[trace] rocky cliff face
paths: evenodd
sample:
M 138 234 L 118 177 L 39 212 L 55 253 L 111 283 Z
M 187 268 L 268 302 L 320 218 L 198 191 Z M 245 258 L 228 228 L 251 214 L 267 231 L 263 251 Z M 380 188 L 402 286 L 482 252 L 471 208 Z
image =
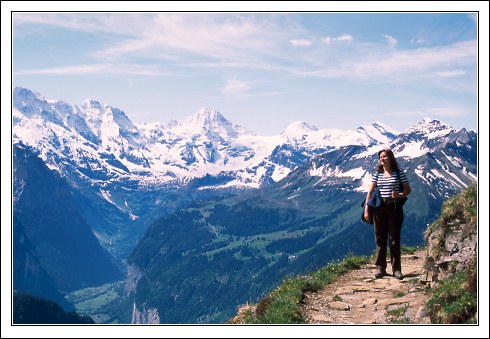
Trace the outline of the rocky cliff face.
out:
M 478 243 L 477 242 L 477 188 L 476 185 L 465 190 L 460 194 L 452 198 L 445 202 L 441 210 L 441 215 L 439 219 L 427 229 L 425 235 L 428 248 L 426 265 L 427 269 L 428 279 L 433 285 L 457 272 L 461 271 L 476 263 Z
M 143 307 L 140 309 L 136 306 L 136 303 L 133 304 L 132 324 L 159 324 L 160 320 L 157 309 L 155 308 L 151 308 L 145 309 L 147 308 Z
M 131 293 L 135 292 L 137 284 L 142 275 L 142 273 L 140 269 L 135 265 L 129 264 L 131 265 L 128 265 L 126 282 L 125 285 L 124 298 L 128 297 Z

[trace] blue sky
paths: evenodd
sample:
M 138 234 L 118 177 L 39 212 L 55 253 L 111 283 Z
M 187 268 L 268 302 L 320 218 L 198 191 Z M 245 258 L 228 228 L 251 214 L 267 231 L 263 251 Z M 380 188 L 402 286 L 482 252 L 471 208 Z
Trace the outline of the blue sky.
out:
M 60 99 L 76 105 L 89 98 L 124 110 L 133 122 L 144 122 L 180 120 L 203 107 L 215 108 L 232 121 L 262 135 L 278 134 L 291 122 L 301 120 L 321 128 L 353 129 L 376 121 L 403 131 L 427 117 L 441 120 L 456 128 L 478 129 L 477 79 L 478 51 L 477 31 L 478 19 L 474 13 L 309 13 L 253 12 L 187 13 L 183 12 L 81 13 L 12 13 L 12 85 L 30 88 L 48 99 Z

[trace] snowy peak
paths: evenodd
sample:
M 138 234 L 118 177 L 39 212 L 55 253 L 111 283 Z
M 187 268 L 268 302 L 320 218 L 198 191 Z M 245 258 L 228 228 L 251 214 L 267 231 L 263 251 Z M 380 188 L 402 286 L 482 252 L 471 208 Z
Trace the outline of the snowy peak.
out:
M 433 119 L 429 118 L 424 118 L 420 123 L 414 126 L 405 132 L 406 134 L 413 133 L 422 132 L 427 133 L 433 136 L 433 137 L 438 135 L 445 134 L 449 132 L 454 130 L 452 127 L 438 120 Z
M 432 150 L 433 151 L 438 149 L 447 143 L 447 142 L 455 132 L 457 131 L 450 126 L 440 121 L 429 118 L 425 118 L 423 121 L 412 127 L 403 133 L 394 141 L 392 149 L 400 156 L 412 158 L 423 155 Z
M 358 128 L 358 131 L 361 131 L 370 134 L 378 134 L 395 136 L 399 134 L 399 132 L 389 127 L 384 124 L 379 122 L 375 122 L 375 123 L 369 125 L 365 125 Z
M 305 122 L 301 121 L 296 121 L 292 123 L 281 133 L 281 137 L 282 136 L 287 138 L 288 137 L 292 139 L 299 139 L 304 138 L 302 137 L 311 133 L 311 132 L 315 132 L 319 129 L 314 126 L 310 125 Z
M 388 144 L 396 138 L 397 132 L 390 128 L 378 123 L 372 125 L 360 127 L 356 130 L 326 129 L 319 129 L 304 122 L 296 121 L 289 125 L 281 134 L 282 140 L 286 143 L 298 144 L 311 149 L 321 147 L 325 149 L 340 147 L 348 145 L 356 145 L 369 146 L 383 144 Z
M 203 107 L 191 116 L 183 120 L 189 125 L 193 125 L 208 128 L 214 126 L 212 125 L 221 124 L 230 125 L 231 123 L 219 112 L 215 110 L 209 108 Z
M 39 94 L 33 92 L 33 91 L 20 87 L 15 87 L 13 91 L 13 106 L 15 107 L 22 113 L 28 117 L 32 117 L 35 113 L 39 113 L 39 108 L 43 108 L 49 107 L 49 104 L 42 99 Z
M 42 124 L 47 123 L 53 123 L 67 130 L 72 130 L 81 135 L 86 139 L 93 142 L 98 143 L 105 138 L 114 138 L 120 136 L 124 138 L 133 138 L 139 136 L 139 131 L 122 110 L 103 104 L 97 101 L 88 99 L 84 101 L 81 106 L 74 106 L 60 100 L 46 100 L 36 93 L 30 90 L 20 87 L 16 87 L 13 92 L 13 108 L 22 114 L 26 119 L 37 119 L 38 123 Z
M 105 106 L 105 120 L 103 126 L 106 126 L 109 130 L 113 130 L 115 136 L 119 135 L 127 139 L 132 138 L 139 138 L 139 131 L 135 126 L 129 119 L 124 112 L 116 108 Z
M 83 101 L 82 108 L 87 112 L 95 113 L 95 115 L 98 115 L 99 112 L 103 111 L 103 105 L 98 101 L 91 99 L 87 99 Z
M 379 122 L 376 122 L 370 125 L 365 125 L 358 128 L 357 132 L 366 136 L 371 140 L 373 145 L 380 144 L 388 144 L 394 140 L 399 133 L 395 130 Z
M 54 123 L 58 125 L 63 125 L 62 119 L 59 114 L 53 111 L 50 104 L 39 94 L 27 89 L 20 87 L 15 87 L 13 93 L 13 107 L 17 109 L 24 117 L 29 119 L 38 118 Z
M 92 130 L 95 134 L 102 138 L 122 136 L 122 137 L 127 138 L 139 137 L 139 132 L 137 128 L 130 120 L 122 110 L 101 103 L 95 100 L 86 99 L 80 107 L 75 107 L 82 112 L 81 114 L 85 119 L 86 123 Z
M 243 127 L 233 124 L 228 120 L 219 112 L 215 110 L 207 108 L 201 108 L 201 109 L 189 117 L 178 123 L 179 129 L 191 134 L 218 135 L 227 138 L 237 138 L 240 134 L 249 133 Z

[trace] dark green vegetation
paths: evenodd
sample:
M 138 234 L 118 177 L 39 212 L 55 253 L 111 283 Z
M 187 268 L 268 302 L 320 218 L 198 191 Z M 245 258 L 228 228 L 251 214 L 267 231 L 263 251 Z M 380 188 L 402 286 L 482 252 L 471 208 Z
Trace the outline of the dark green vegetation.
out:
M 22 293 L 14 293 L 13 300 L 13 323 L 16 324 L 94 324 L 93 319 L 87 316 L 81 316 L 74 312 L 66 312 L 56 303 L 45 299 Z
M 344 201 L 333 198 L 339 193 L 334 189 L 324 189 L 303 200 L 300 206 L 294 206 L 297 202 L 286 199 L 280 200 L 270 196 L 236 200 L 230 199 L 193 206 L 163 219 L 152 225 L 128 260 L 145 272 L 138 285 L 134 298 L 137 304 L 145 304 L 158 308 L 161 323 L 182 323 L 209 322 L 221 323 L 231 316 L 237 306 L 251 300 L 257 300 L 263 292 L 276 286 L 284 277 L 292 274 L 310 271 L 348 253 L 360 252 L 371 253 L 374 247 L 371 228 L 357 223 L 355 232 L 344 228 L 357 222 L 359 205 L 346 206 Z M 307 199 L 320 199 L 323 203 L 313 207 Z M 352 201 L 360 201 L 363 195 L 351 192 Z M 344 214 L 346 209 L 352 209 L 350 216 Z
M 146 304 L 158 308 L 161 322 L 170 323 L 222 322 L 229 318 L 240 304 L 259 299 L 264 291 L 273 289 L 284 277 L 313 271 L 332 261 L 350 254 L 369 255 L 374 249 L 374 239 L 372 227 L 359 221 L 360 209 L 359 203 L 365 194 L 345 191 L 340 188 L 317 184 L 318 178 L 309 177 L 296 186 L 290 184 L 288 190 L 266 189 L 254 194 L 195 205 L 163 219 L 152 225 L 128 260 L 146 272 L 139 282 L 134 298 L 137 304 Z M 415 214 L 408 212 L 406 223 L 413 229 L 412 220 L 418 220 Z M 404 238 L 404 243 L 416 245 L 416 241 Z M 130 320 L 121 318 L 121 323 Z M 419 239 L 424 231 L 420 230 Z
M 459 272 L 448 278 L 442 281 L 440 285 L 430 291 L 431 296 L 426 306 L 427 312 L 431 319 L 432 323 L 445 324 L 477 323 L 477 276 L 476 265 L 473 265 L 466 270 Z
M 95 286 L 122 278 L 122 273 L 115 265 L 111 256 L 99 243 L 91 229 L 78 212 L 66 180 L 53 171 L 49 170 L 42 160 L 32 153 L 30 149 L 24 146 L 16 145 L 14 149 L 13 197 L 15 216 L 13 220 L 14 238 L 13 248 L 14 254 L 14 289 L 48 298 L 57 297 L 53 287 L 63 293 L 90 286 Z
M 30 242 L 26 235 L 24 226 L 14 215 L 13 242 L 13 275 L 14 289 L 23 292 L 44 297 L 57 303 L 66 310 L 74 310 L 73 305 L 69 303 L 57 289 L 55 282 L 42 266 L 33 245 Z
M 107 314 L 107 309 L 120 298 L 122 297 L 124 290 L 124 281 L 119 281 L 119 282 L 107 284 L 101 286 L 82 289 L 66 295 L 65 298 L 74 305 L 76 312 L 81 315 L 89 316 L 97 323 L 110 323 L 112 319 L 111 320 Z

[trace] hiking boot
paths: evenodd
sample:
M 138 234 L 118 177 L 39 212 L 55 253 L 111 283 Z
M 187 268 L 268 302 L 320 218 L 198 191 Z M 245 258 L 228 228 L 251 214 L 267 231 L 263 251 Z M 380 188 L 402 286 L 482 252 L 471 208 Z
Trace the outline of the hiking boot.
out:
M 387 274 L 385 269 L 378 268 L 376 274 L 375 272 L 375 277 L 376 279 L 380 279 L 381 278 Z
M 399 271 L 395 271 L 393 275 L 396 279 L 401 280 L 404 278 L 403 274 Z

